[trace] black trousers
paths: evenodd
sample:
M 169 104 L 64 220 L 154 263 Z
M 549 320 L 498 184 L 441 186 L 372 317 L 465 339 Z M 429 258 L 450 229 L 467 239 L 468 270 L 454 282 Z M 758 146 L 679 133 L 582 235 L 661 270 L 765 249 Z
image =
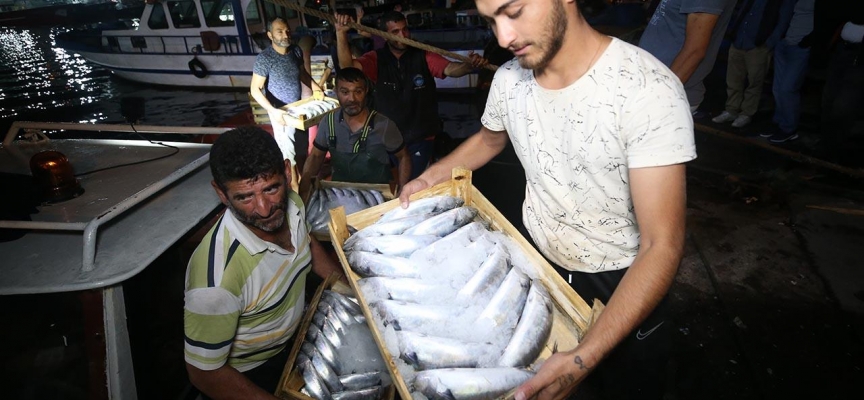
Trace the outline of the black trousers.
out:
M 621 400 L 628 399 L 662 399 L 665 389 L 667 367 L 670 357 L 672 340 L 673 326 L 669 319 L 668 294 L 658 305 L 652 313 L 618 345 L 582 383 L 573 398 L 577 399 L 584 398 L 593 399 L 597 398 Z M 569 271 L 549 261 L 562 278 L 592 307 L 595 297 L 606 305 L 628 269 L 595 273 L 586 273 Z M 536 245 L 523 227 L 518 226 L 524 237 L 536 248 Z M 564 351 L 571 349 L 558 349 Z

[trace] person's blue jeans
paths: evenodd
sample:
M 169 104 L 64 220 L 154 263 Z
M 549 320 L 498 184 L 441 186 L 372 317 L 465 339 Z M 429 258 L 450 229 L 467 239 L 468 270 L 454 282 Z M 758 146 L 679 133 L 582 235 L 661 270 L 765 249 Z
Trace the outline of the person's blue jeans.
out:
M 405 146 L 411 160 L 411 175 L 409 181 L 415 179 L 424 172 L 430 163 L 434 154 L 434 140 L 422 140 L 418 142 L 412 143 Z M 398 165 L 398 161 L 395 156 L 390 155 L 392 165 Z
M 783 133 L 791 133 L 796 131 L 799 123 L 801 98 L 800 91 L 804 81 L 808 65 L 810 50 L 806 48 L 801 48 L 796 45 L 791 45 L 782 40 L 776 44 L 774 51 L 774 67 L 773 92 L 775 103 L 775 109 L 773 121 Z

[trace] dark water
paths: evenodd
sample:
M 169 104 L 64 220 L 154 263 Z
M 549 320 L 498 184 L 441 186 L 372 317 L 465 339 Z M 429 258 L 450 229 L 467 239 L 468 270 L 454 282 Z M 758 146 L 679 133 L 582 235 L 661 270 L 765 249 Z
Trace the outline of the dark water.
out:
M 0 28 L 0 128 L 4 133 L 11 122 L 17 120 L 94 123 L 124 123 L 120 105 L 123 97 L 139 97 L 145 100 L 145 116 L 140 124 L 191 126 L 215 126 L 248 107 L 247 90 L 206 90 L 148 86 L 115 78 L 108 70 L 89 62 L 79 55 L 56 46 L 55 38 L 64 28 L 20 29 Z

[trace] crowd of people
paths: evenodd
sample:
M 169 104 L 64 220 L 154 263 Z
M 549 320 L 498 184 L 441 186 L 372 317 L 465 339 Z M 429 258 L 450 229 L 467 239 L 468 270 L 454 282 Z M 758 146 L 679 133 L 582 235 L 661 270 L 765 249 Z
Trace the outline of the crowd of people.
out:
M 286 355 L 286 344 L 297 328 L 304 305 L 304 282 L 309 271 L 323 277 L 340 269 L 332 254 L 308 232 L 303 200 L 329 151 L 335 180 L 375 183 L 396 182 L 402 207 L 408 207 L 411 194 L 448 179 L 453 167 L 481 168 L 511 143 L 525 172 L 527 184 L 522 220 L 523 234 L 583 299 L 600 299 L 607 307 L 576 348 L 559 350 L 542 364 L 535 376 L 515 390 L 515 399 L 561 399 L 588 385 L 609 399 L 663 399 L 672 332 L 666 298 L 683 254 L 686 204 L 686 163 L 697 157 L 693 119 L 707 118 L 701 110 L 706 93 L 704 81 L 714 67 L 724 41 L 731 43 L 727 64 L 725 110 L 715 110 L 714 122 L 746 127 L 757 113 L 766 77 L 773 68 L 774 129 L 762 135 L 775 144 L 797 139 L 801 91 L 810 55 L 814 64 L 831 52 L 822 112 L 822 136 L 828 148 L 840 148 L 858 116 L 862 99 L 864 16 L 860 0 L 844 0 L 816 6 L 814 0 L 715 0 L 607 1 L 606 18 L 612 22 L 619 6 L 629 23 L 643 11 L 646 25 L 637 44 L 602 34 L 577 0 L 476 0 L 476 7 L 494 32 L 497 46 L 511 53 L 492 79 L 479 131 L 442 159 L 434 159 L 432 139 L 441 132 L 434 78 L 457 77 L 476 72 L 490 61 L 473 53 L 462 63 L 391 40 L 365 53 L 351 52 L 348 37 L 352 16 L 336 15 L 336 95 L 342 108 L 321 121 L 308 160 L 293 152 L 295 132 L 284 124 L 281 106 L 321 91 L 304 67 L 302 50 L 291 44 L 287 23 L 277 18 L 266 27 L 273 46 L 260 54 L 255 66 L 250 93 L 271 113 L 273 135 L 254 126 L 225 132 L 212 146 L 210 162 L 214 189 L 227 209 L 196 249 L 187 270 L 185 317 L 185 357 L 191 382 L 208 398 L 271 398 Z M 411 37 L 405 16 L 396 10 L 381 15 L 379 29 L 398 37 Z M 292 180 L 299 178 L 299 194 L 291 189 Z

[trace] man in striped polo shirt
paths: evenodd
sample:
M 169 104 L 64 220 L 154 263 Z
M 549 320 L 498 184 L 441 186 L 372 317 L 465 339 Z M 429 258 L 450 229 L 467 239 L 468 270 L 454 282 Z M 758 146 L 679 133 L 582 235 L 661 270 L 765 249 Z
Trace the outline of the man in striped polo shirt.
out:
M 247 399 L 272 398 L 287 357 L 286 344 L 299 325 L 304 307 L 306 275 L 310 270 L 323 277 L 341 268 L 310 234 L 301 198 L 289 187 L 290 161 L 284 160 L 277 144 L 271 135 L 257 127 L 242 127 L 223 133 L 210 150 L 210 163 L 214 189 L 228 209 L 204 238 L 195 251 L 187 267 L 184 317 L 186 365 L 191 382 L 206 396 L 213 398 L 239 397 Z

